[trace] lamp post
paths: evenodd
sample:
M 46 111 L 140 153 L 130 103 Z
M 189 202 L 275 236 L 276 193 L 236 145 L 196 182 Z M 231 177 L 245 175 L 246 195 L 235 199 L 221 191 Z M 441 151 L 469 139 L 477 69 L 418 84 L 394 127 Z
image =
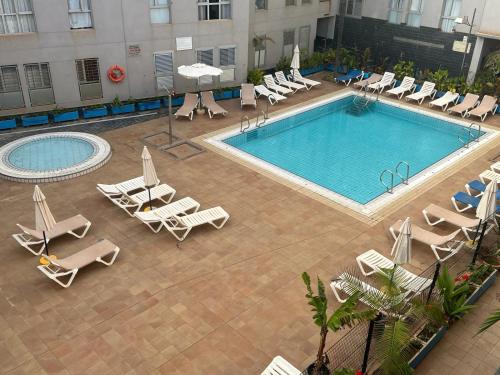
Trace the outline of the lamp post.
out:
M 469 30 L 466 41 L 464 51 L 462 62 L 460 70 L 460 75 L 463 76 L 463 71 L 468 50 L 469 41 L 472 33 L 472 29 L 474 25 L 474 22 L 477 8 L 474 8 L 473 17 L 472 16 L 472 20 L 469 24 L 468 18 L 467 16 L 459 17 L 455 19 L 455 23 L 457 24 L 461 24 L 469 26 Z

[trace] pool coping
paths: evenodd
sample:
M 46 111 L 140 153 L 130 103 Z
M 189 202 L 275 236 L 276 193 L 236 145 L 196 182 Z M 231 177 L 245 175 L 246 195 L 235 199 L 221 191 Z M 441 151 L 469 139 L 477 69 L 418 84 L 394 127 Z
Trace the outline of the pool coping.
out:
M 363 205 L 265 161 L 227 144 L 223 140 L 240 133 L 240 125 L 233 125 L 192 139 L 224 157 L 231 159 L 299 192 L 333 207 L 370 225 L 374 225 L 412 199 L 439 183 L 444 178 L 436 179 L 440 176 L 445 178 L 463 167 L 469 162 L 490 150 L 498 138 L 500 132 L 493 128 L 481 123 L 481 130 L 486 133 L 480 138 L 480 142 L 472 142 L 467 149 L 462 147 L 410 178 L 409 185 L 400 184 L 394 188 L 393 194 L 384 193 L 367 204 Z M 267 122 L 263 127 L 281 119 L 352 95 L 357 92 L 349 87 L 331 94 L 327 94 L 311 100 L 271 113 Z M 412 106 L 384 97 L 379 97 L 380 102 L 385 104 L 442 120 L 454 124 L 469 127 L 470 122 L 437 113 L 431 109 Z M 252 124 L 248 131 L 255 129 L 255 124 Z
M 39 134 L 18 139 L 0 147 L 0 178 L 16 182 L 35 183 L 55 182 L 69 179 L 90 173 L 106 164 L 111 157 L 112 153 L 110 144 L 102 138 L 92 134 L 77 132 L 56 132 Z M 71 167 L 63 168 L 47 171 L 36 171 L 18 168 L 10 164 L 7 159 L 11 152 L 23 145 L 30 142 L 55 137 L 59 138 L 61 137 L 74 138 L 89 142 L 93 147 L 93 152 L 91 156 L 83 161 Z

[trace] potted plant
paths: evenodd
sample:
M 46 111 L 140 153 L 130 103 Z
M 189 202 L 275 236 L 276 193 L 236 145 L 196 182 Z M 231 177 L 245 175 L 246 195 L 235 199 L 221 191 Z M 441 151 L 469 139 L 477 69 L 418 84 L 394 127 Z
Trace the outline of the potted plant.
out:
M 55 109 L 51 111 L 53 120 L 56 123 L 70 121 L 74 121 L 79 119 L 79 114 L 78 109 L 66 109 L 60 108 L 56 106 L 56 108 Z
M 86 119 L 99 117 L 103 117 L 108 115 L 108 111 L 105 105 L 101 104 L 95 104 L 97 105 L 92 105 L 87 107 L 82 110 L 83 116 Z
M 139 101 L 138 100 L 137 107 L 139 111 L 143 111 L 159 109 L 161 106 L 161 100 L 159 99 L 153 98 L 149 100 L 147 100 L 147 99 Z
M 373 319 L 376 314 L 374 310 L 357 311 L 356 308 L 361 293 L 356 292 L 345 301 L 339 308 L 335 310 L 329 315 L 328 312 L 328 301 L 326 297 L 324 284 L 318 276 L 317 281 L 317 296 L 313 291 L 311 287 L 311 279 L 307 272 L 303 272 L 302 278 L 307 290 L 306 297 L 313 313 L 313 318 L 314 322 L 320 329 L 320 341 L 315 362 L 309 366 L 308 370 L 309 374 L 316 375 L 328 375 L 327 359 L 324 353 L 327 335 L 329 330 L 336 332 L 344 328 L 353 326 L 356 322 Z
M 48 114 L 44 113 L 37 113 L 39 114 L 31 115 L 26 115 L 21 117 L 22 122 L 22 126 L 25 127 L 40 125 L 48 124 L 49 120 L 49 118 Z
M 0 130 L 2 130 L 11 129 L 16 127 L 16 119 L 14 118 L 2 118 L 4 119 L 0 119 Z
M 449 74 L 447 69 L 439 69 L 434 72 L 430 72 L 428 75 L 428 80 L 435 83 L 435 87 L 437 91 L 436 96 L 437 97 L 443 96 L 445 92 L 448 88 L 450 81 Z
M 476 302 L 484 292 L 492 286 L 496 279 L 497 270 L 493 268 L 494 267 L 487 263 L 483 263 L 478 265 L 470 265 L 467 271 L 459 275 L 455 280 L 462 281 L 460 282 L 466 281 L 471 285 L 470 294 L 466 300 L 466 304 L 472 304 Z
M 117 94 L 111 104 L 111 113 L 114 115 L 127 113 L 131 113 L 135 111 L 135 104 L 133 100 L 131 98 L 125 102 L 121 102 L 119 97 Z
M 278 61 L 275 67 L 275 70 L 278 71 L 288 71 L 290 68 L 291 62 L 291 58 L 287 56 L 282 56 Z
M 399 84 L 406 76 L 413 77 L 415 68 L 414 67 L 414 62 L 412 61 L 408 61 L 400 60 L 396 65 L 395 63 L 393 70 L 395 74 L 395 77 L 398 83 Z
M 468 280 L 456 280 L 450 275 L 446 266 L 445 266 L 441 272 L 437 280 L 437 284 L 442 298 L 442 306 L 448 325 L 450 325 L 455 321 L 460 319 L 475 306 L 467 303 L 468 294 L 471 287 Z
M 255 85 L 259 85 L 262 84 L 263 80 L 264 72 L 260 69 L 256 68 L 258 69 L 249 70 L 247 74 L 247 81 Z

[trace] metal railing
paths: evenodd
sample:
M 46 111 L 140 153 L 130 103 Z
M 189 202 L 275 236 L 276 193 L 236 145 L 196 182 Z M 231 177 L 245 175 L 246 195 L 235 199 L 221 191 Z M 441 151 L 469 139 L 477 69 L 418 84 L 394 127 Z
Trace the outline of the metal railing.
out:
M 482 132 L 481 128 L 481 124 L 472 123 L 468 126 L 467 131 L 467 138 L 468 139 L 464 140 L 459 136 L 458 135 L 458 140 L 463 144 L 465 148 L 468 148 L 470 143 L 474 141 L 479 143 L 479 139 L 481 136 Z M 478 135 L 474 136 L 474 130 L 476 130 L 477 134 Z M 475 126 L 478 129 L 474 129 Z
M 394 172 L 390 169 L 386 169 L 382 171 L 379 177 L 380 183 L 385 187 L 387 192 L 392 194 L 395 186 L 394 181 L 394 176 L 396 175 L 400 178 L 402 183 L 408 185 L 410 176 L 410 164 L 405 161 L 400 161 L 397 165 Z M 390 175 L 390 184 L 387 184 L 384 179 L 384 176 L 388 174 Z M 406 167 L 406 172 L 404 176 L 400 171 L 400 167 Z
M 397 165 L 395 170 L 398 177 L 400 177 L 402 183 L 408 185 L 409 178 L 410 172 L 410 165 L 405 161 L 400 161 Z M 399 171 L 399 169 L 401 166 L 405 166 L 406 168 L 406 177 L 403 177 Z
M 387 169 L 385 169 L 385 170 L 381 172 L 379 179 L 382 185 L 386 188 L 386 192 L 393 194 L 394 184 L 394 174 L 391 170 Z M 385 174 L 389 174 L 391 178 L 391 180 L 390 185 L 386 184 L 383 178 Z
M 245 115 L 241 117 L 240 122 L 240 132 L 242 133 L 249 129 L 251 125 L 250 126 L 250 121 L 248 116 Z M 244 128 L 244 124 L 246 120 L 247 125 Z

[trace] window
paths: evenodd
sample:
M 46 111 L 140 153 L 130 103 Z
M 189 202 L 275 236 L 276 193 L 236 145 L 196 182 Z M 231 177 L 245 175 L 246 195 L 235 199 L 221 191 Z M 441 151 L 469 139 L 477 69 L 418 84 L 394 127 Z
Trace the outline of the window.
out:
M 77 77 L 79 82 L 81 99 L 84 100 L 102 98 L 102 89 L 100 80 L 99 63 L 98 58 L 92 58 L 86 59 L 76 60 Z
M 0 66 L 0 110 L 7 109 L 21 108 L 25 106 L 17 66 L 13 65 L 14 66 Z
M 24 65 L 26 80 L 28 85 L 28 89 L 32 106 L 55 104 L 54 96 L 52 88 L 50 71 L 48 63 L 35 63 Z
M 420 27 L 421 23 L 421 19 L 423 10 L 423 4 L 424 0 L 410 0 L 409 10 L 407 24 L 409 26 L 416 27 Z
M 253 38 L 255 54 L 254 57 L 254 66 L 257 68 L 261 67 L 265 65 L 266 49 L 266 42 L 267 38 L 266 35 L 260 35 Z
M 286 56 L 290 57 L 293 55 L 293 51 L 295 43 L 295 30 L 291 29 L 293 30 L 285 30 L 283 33 L 283 55 Z
M 151 23 L 155 24 L 170 23 L 170 0 L 149 0 L 150 6 L 150 15 Z
M 214 52 L 213 48 L 208 48 L 206 49 L 199 49 L 196 51 L 197 55 L 197 62 L 199 63 L 203 63 L 212 66 L 214 65 Z M 208 84 L 212 83 L 212 77 L 210 76 L 204 76 L 199 79 L 199 83 L 202 84 Z
M 302 4 L 312 4 L 312 0 L 302 0 Z
M 309 53 L 309 49 L 310 31 L 310 26 L 305 26 L 300 28 L 299 35 L 299 49 L 307 51 L 307 53 Z
M 348 16 L 361 17 L 362 13 L 362 1 L 364 0 L 341 0 L 340 5 L 340 11 L 345 13 L 344 14 Z
M 224 73 L 220 77 L 220 82 L 226 82 L 235 80 L 235 69 L 236 61 L 235 63 L 236 51 L 236 47 L 225 47 L 219 49 L 220 59 L 220 66 Z
M 199 20 L 231 19 L 231 0 L 198 0 L 198 8 Z
M 0 34 L 9 34 L 20 33 L 35 32 L 36 30 L 34 17 L 31 0 L 0 0 Z
M 173 52 L 156 52 L 154 55 L 155 73 L 157 84 L 157 88 L 159 91 L 163 90 L 167 90 L 173 88 L 174 84 L 174 75 L 173 56 Z
M 267 9 L 267 0 L 255 0 L 255 3 L 256 9 Z
M 285 5 L 288 6 L 295 6 L 296 4 L 296 0 L 285 0 Z
M 390 3 L 389 17 L 388 21 L 391 23 L 396 24 L 401 24 L 402 22 L 403 6 L 404 0 L 391 0 Z
M 459 15 L 461 11 L 462 0 L 445 0 L 443 11 L 441 27 L 442 31 L 448 32 L 452 32 L 455 25 L 455 20 Z
M 90 0 L 68 0 L 69 16 L 71 29 L 75 29 L 92 28 L 92 22 Z

